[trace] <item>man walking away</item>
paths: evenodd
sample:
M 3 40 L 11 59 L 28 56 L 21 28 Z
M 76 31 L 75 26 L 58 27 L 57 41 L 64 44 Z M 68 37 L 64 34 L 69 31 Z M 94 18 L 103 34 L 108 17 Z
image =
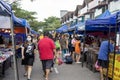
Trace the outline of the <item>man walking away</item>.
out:
M 50 70 L 52 66 L 53 62 L 54 54 L 53 54 L 55 50 L 55 45 L 53 40 L 48 37 L 49 33 L 50 32 L 44 32 L 44 38 L 40 40 L 39 39 L 38 45 L 38 49 L 41 62 L 42 60 L 42 65 L 44 73 L 45 79 L 48 80 L 48 76 L 50 72 Z

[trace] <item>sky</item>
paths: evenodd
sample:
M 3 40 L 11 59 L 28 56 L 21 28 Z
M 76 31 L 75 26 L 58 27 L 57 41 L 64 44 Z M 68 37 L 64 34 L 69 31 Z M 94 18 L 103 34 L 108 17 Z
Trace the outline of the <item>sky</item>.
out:
M 38 19 L 36 20 L 41 21 L 42 21 L 46 18 L 50 17 L 51 16 L 55 16 L 60 18 L 60 10 L 64 10 L 73 11 L 75 10 L 77 5 L 81 5 L 83 2 L 83 0 L 36 0 L 32 2 L 29 0 L 22 0 L 21 5 L 22 9 L 24 9 L 29 11 L 33 11 L 37 12 L 36 18 L 37 16 Z

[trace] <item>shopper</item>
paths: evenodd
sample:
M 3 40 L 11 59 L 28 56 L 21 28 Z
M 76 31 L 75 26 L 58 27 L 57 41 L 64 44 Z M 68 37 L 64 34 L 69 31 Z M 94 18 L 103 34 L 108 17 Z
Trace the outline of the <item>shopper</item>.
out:
M 114 41 L 115 40 L 111 38 L 109 43 L 109 41 L 107 41 L 107 40 L 102 42 L 98 53 L 98 66 L 100 66 L 100 68 L 101 80 L 104 80 L 103 74 L 103 70 L 105 70 L 106 73 L 107 71 L 107 69 L 109 64 L 108 57 L 108 53 L 113 51 L 114 49 L 113 45 Z
M 75 60 L 75 43 L 76 39 L 75 41 L 75 35 L 72 35 L 71 46 L 71 55 L 74 62 Z
M 68 40 L 65 34 L 63 34 L 60 40 L 60 42 L 62 53 L 62 59 L 65 63 L 65 61 L 64 57 L 67 52 L 68 48 Z
M 55 45 L 53 40 L 48 37 L 49 33 L 50 32 L 44 32 L 44 38 L 40 40 L 39 40 L 38 44 L 38 48 L 40 59 L 42 62 L 43 69 L 44 73 L 45 79 L 48 80 L 49 75 L 50 71 L 51 68 L 53 64 L 54 54 L 55 52 L 56 54 L 55 49 Z
M 76 56 L 75 57 L 76 63 L 82 63 L 80 62 L 81 52 L 81 44 L 79 38 L 80 37 L 76 37 L 75 46 L 75 54 Z
M 31 74 L 34 61 L 35 55 L 35 51 L 34 53 L 35 49 L 35 44 L 33 43 L 33 39 L 31 35 L 28 35 L 27 38 L 26 42 L 22 47 L 22 65 L 25 65 L 25 72 L 24 76 L 27 76 L 27 79 L 30 80 L 31 80 Z

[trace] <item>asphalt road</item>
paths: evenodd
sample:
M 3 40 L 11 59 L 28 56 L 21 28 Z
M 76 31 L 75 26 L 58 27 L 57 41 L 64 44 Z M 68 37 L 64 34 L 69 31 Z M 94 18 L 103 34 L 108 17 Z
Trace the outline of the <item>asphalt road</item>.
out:
M 74 63 L 69 65 L 67 64 L 63 64 L 59 66 L 57 65 L 55 65 L 55 70 L 54 68 L 53 72 L 50 73 L 49 80 L 99 80 L 99 72 L 95 72 L 95 73 L 91 71 L 87 68 L 84 66 L 82 69 L 81 64 Z M 44 80 L 42 68 L 41 63 L 38 57 L 38 55 L 36 55 L 35 63 L 34 64 L 33 68 L 32 75 L 31 79 L 34 80 Z M 14 80 L 14 69 L 15 68 L 11 67 L 7 70 L 6 71 L 5 76 L 4 78 L 0 78 L 0 80 Z M 27 78 L 23 76 L 24 72 L 24 66 L 21 65 L 21 62 L 19 58 L 18 62 L 18 66 L 19 80 L 27 80 Z

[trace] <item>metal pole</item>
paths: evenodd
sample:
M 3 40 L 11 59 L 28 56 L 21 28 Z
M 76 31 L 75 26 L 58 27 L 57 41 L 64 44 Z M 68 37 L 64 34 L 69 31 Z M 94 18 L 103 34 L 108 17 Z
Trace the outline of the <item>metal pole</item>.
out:
M 12 18 L 11 16 L 10 20 L 11 18 L 10 22 L 11 20 L 11 26 L 10 24 L 11 28 L 11 32 L 12 42 L 12 49 L 13 55 L 14 67 L 14 74 L 15 80 L 19 80 L 17 67 L 16 57 L 15 52 L 15 44 L 14 35 L 14 31 Z
M 83 47 L 82 59 L 82 65 L 81 65 L 83 68 L 84 64 L 84 57 L 85 47 L 85 43 L 86 33 L 86 29 L 84 32 L 84 36 Z
M 117 23 L 118 13 L 116 19 L 116 20 L 115 33 L 115 39 L 114 52 L 113 60 L 112 73 L 112 79 L 114 79 L 114 69 L 115 65 L 114 67 L 115 62 L 116 50 L 116 40 L 117 36 L 116 38 L 117 34 L 118 24 Z
M 108 62 L 108 66 L 106 74 L 106 79 L 104 80 L 108 80 L 108 76 L 109 66 L 109 60 L 110 48 L 110 35 L 111 29 L 109 25 L 109 33 L 108 38 L 109 36 L 108 45 L 108 54 L 107 58 Z

